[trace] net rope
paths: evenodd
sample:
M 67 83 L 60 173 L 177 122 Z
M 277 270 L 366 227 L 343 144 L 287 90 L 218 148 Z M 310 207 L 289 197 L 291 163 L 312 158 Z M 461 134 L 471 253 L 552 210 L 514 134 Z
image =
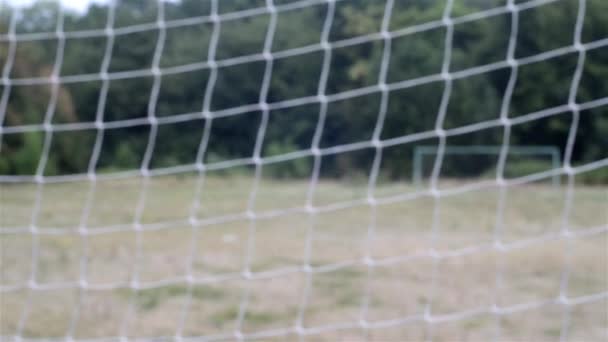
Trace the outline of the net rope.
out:
M 66 339 L 74 340 L 81 313 L 81 302 L 89 291 L 128 290 L 128 303 L 118 335 L 108 337 L 126 341 L 131 339 L 131 328 L 138 292 L 185 283 L 187 290 L 174 334 L 165 338 L 177 340 L 247 340 L 286 336 L 313 336 L 327 332 L 357 329 L 369 331 L 413 324 L 424 324 L 430 337 L 437 323 L 463 320 L 482 315 L 507 316 L 549 305 L 560 305 L 565 313 L 560 336 L 567 336 L 570 310 L 577 305 L 606 300 L 608 291 L 573 298 L 568 295 L 569 274 L 573 264 L 564 262 L 558 297 L 507 306 L 495 303 L 448 314 L 434 314 L 432 302 L 437 293 L 439 265 L 444 260 L 491 251 L 504 253 L 557 240 L 566 241 L 565 255 L 568 260 L 573 240 L 608 233 L 608 224 L 574 231 L 569 224 L 574 198 L 574 176 L 608 166 L 608 158 L 573 167 L 571 162 L 581 111 L 608 105 L 608 96 L 581 104 L 576 98 L 587 52 L 608 46 L 608 38 L 585 43 L 581 40 L 587 1 L 579 0 L 573 41 L 570 45 L 522 58 L 515 57 L 518 36 L 531 33 L 519 31 L 520 12 L 557 2 L 553 0 L 534 0 L 519 4 L 510 0 L 503 6 L 456 17 L 452 15 L 453 0 L 447 0 L 441 19 L 394 30 L 389 29 L 395 0 L 386 0 L 379 32 L 333 41 L 329 38 L 339 0 L 306 0 L 280 4 L 267 0 L 265 6 L 236 12 L 218 13 L 219 0 L 211 0 L 210 15 L 173 20 L 166 20 L 163 2 L 159 1 L 156 22 L 115 28 L 115 4 L 111 1 L 104 29 L 66 31 L 61 9 L 54 32 L 17 33 L 18 12 L 12 13 L 7 34 L 0 34 L 0 42 L 7 43 L 7 57 L 0 80 L 3 90 L 0 100 L 0 149 L 5 135 L 44 132 L 43 150 L 34 175 L 0 175 L 0 184 L 36 184 L 36 200 L 28 227 L 0 227 L 0 235 L 19 234 L 31 236 L 33 242 L 29 281 L 17 284 L 0 283 L 0 295 L 5 296 L 24 290 L 28 293 L 15 335 L 6 337 L 16 340 L 30 340 L 24 330 L 31 316 L 32 295 L 43 290 L 77 289 L 79 300 L 73 307 Z M 435 241 L 441 233 L 440 210 L 442 201 L 449 197 L 484 189 L 495 189 L 499 194 L 493 242 L 446 251 L 431 247 L 428 251 L 385 258 L 375 258 L 371 252 L 380 206 L 431 198 L 434 204 L 431 239 Z M 185 325 L 190 318 L 195 286 L 235 281 L 247 282 L 288 276 L 300 273 L 305 279 L 294 323 L 284 328 L 247 332 L 243 329 L 251 299 L 250 288 L 246 286 L 239 301 L 236 323 L 233 330 L 220 335 L 186 336 Z M 556 175 L 566 176 L 565 205 L 559 231 L 513 242 L 503 242 L 505 202 L 508 188 L 550 178 Z M 424 259 L 433 261 L 426 305 L 422 313 L 386 320 L 369 320 L 370 285 L 377 267 Z M 504 178 L 512 126 L 560 115 L 572 115 L 568 139 L 560 168 L 511 179 Z M 502 128 L 504 133 L 495 178 L 443 189 L 438 184 L 448 138 L 490 128 Z M 508 115 L 520 67 L 572 54 L 578 57 L 566 104 L 514 117 Z M 310 304 L 312 282 L 315 275 L 339 271 L 354 266 L 366 268 L 366 284 L 358 320 L 310 326 L 306 324 L 306 311 Z M 320 214 L 339 211 L 346 208 L 369 208 L 370 213 L 363 258 L 324 265 L 312 265 L 314 230 Z M 415 192 L 388 196 L 375 195 L 384 148 L 435 138 L 439 141 L 428 187 Z M 455 81 L 506 68 L 510 70 L 498 118 L 455 128 L 445 128 L 444 123 Z M 450 69 L 454 25 L 510 14 L 511 27 L 506 58 L 497 62 L 456 71 Z M 267 220 L 298 213 L 309 217 L 302 266 L 277 268 L 259 272 L 253 271 L 251 265 L 256 249 L 256 230 Z M 442 81 L 444 86 L 433 129 L 383 140 L 381 135 L 385 122 L 390 92 Z M 364 198 L 321 205 L 315 203 L 323 157 L 371 148 L 375 151 Z M 203 228 L 244 220 L 249 223 L 242 271 L 201 278 L 196 276 L 193 269 Z M 442 67 L 440 73 L 391 83 L 388 77 L 393 39 L 438 28 L 446 29 Z M 192 243 L 188 252 L 187 271 L 182 277 L 142 282 L 139 275 L 144 232 L 170 230 L 179 225 L 190 226 Z M 269 165 L 307 157 L 313 160 L 312 173 L 307 186 L 306 203 L 300 207 L 260 211 L 255 209 L 263 168 Z M 381 96 L 372 139 L 337 146 L 321 147 L 329 103 L 375 93 Z M 212 171 L 231 169 L 241 166 L 253 166 L 254 176 L 245 213 L 197 218 L 207 174 Z M 92 283 L 87 279 L 88 269 L 86 257 L 90 240 L 103 235 L 126 231 L 135 233 L 134 268 L 128 282 Z M 270 111 L 308 105 L 319 104 L 319 116 L 310 148 L 271 156 L 262 153 Z M 382 50 L 377 84 L 328 95 L 327 88 L 334 49 L 380 41 Z M 151 180 L 156 176 L 184 174 L 189 172 L 198 174 L 189 217 L 172 221 L 142 222 Z M 214 119 L 242 115 L 252 111 L 261 111 L 252 157 L 215 162 L 205 162 Z M 269 90 L 276 60 L 319 51 L 323 56 L 316 95 L 269 103 Z M 88 223 L 99 181 L 140 178 L 141 184 L 133 222 L 89 229 Z M 219 68 L 263 61 L 264 71 L 257 103 L 218 110 L 211 109 Z M 161 168 L 151 168 L 159 127 L 201 119 L 205 121 L 195 163 Z M 150 131 L 142 163 L 138 169 L 101 173 L 96 170 L 107 130 L 146 125 Z M 78 227 L 40 227 L 38 223 L 44 188 L 47 184 L 83 182 L 90 184 Z M 40 240 L 43 235 L 78 235 L 82 249 L 77 282 L 39 282 Z M 163 76 L 208 69 L 209 74 L 200 111 L 158 117 L 156 108 Z M 47 176 L 45 172 L 54 133 L 95 129 L 96 138 L 86 173 Z M 327 7 L 319 43 L 278 51 L 272 50 L 278 17 L 286 12 L 318 5 Z M 169 67 L 161 67 L 167 29 L 202 24 L 212 24 L 207 60 L 201 62 Z M 108 121 L 103 116 L 111 81 L 152 76 L 153 83 L 149 98 L 146 117 Z M 227 22 L 266 15 L 270 19 L 261 53 L 225 59 L 216 58 L 221 28 Z M 101 84 L 95 122 L 53 123 L 60 86 L 98 80 Z M 52 91 L 42 124 L 4 126 L 12 86 L 49 85 Z M 110 67 L 116 36 L 149 31 L 158 32 L 151 68 L 111 72 Z M 61 76 L 65 41 L 83 38 L 106 38 L 106 46 L 99 73 Z M 54 63 L 50 77 L 11 78 L 18 43 L 50 40 L 57 40 Z M 495 285 L 498 290 L 502 285 L 503 272 L 500 260 L 497 264 Z

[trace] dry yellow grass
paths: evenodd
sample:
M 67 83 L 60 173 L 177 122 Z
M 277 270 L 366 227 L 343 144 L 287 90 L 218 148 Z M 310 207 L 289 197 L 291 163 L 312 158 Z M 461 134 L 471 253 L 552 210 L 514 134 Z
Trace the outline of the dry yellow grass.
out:
M 184 337 L 230 334 L 239 329 L 245 334 L 295 327 L 303 301 L 302 325 L 311 328 L 348 323 L 353 327 L 306 336 L 309 341 L 363 340 L 393 341 L 412 340 L 484 340 L 553 341 L 562 335 L 565 306 L 553 303 L 498 316 L 484 312 L 468 316 L 460 314 L 497 305 L 505 307 L 556 299 L 560 293 L 561 277 L 567 263 L 571 264 L 567 292 L 568 298 L 580 298 L 608 292 L 608 234 L 604 232 L 572 239 L 550 239 L 507 249 L 504 253 L 488 248 L 437 260 L 425 254 L 433 247 L 442 254 L 472 246 L 490 246 L 498 235 L 507 244 L 560 232 L 566 197 L 564 189 L 541 184 L 508 188 L 501 223 L 497 231 L 498 189 L 477 190 L 440 198 L 435 212 L 435 200 L 429 196 L 378 205 L 373 219 L 372 208 L 364 203 L 314 215 L 298 212 L 256 220 L 254 227 L 246 217 L 201 226 L 195 236 L 188 222 L 196 186 L 195 177 L 155 177 L 151 179 L 141 217 L 140 254 L 136 254 L 137 233 L 132 229 L 142 182 L 138 179 L 99 181 L 96 185 L 91 210 L 85 224 L 90 233 L 85 250 L 78 232 L 90 187 L 88 182 L 48 184 L 42 189 L 39 215 L 34 222 L 41 231 L 59 228 L 72 232 L 59 235 L 38 234 L 35 241 L 29 233 L 1 234 L 1 283 L 4 287 L 28 282 L 32 269 L 32 247 L 38 250 L 36 282 L 42 284 L 70 283 L 65 289 L 3 291 L 0 300 L 0 335 L 13 336 L 26 305 L 28 309 L 22 337 L 64 338 L 75 316 L 74 339 L 119 337 L 131 299 L 135 305 L 126 325 L 127 336 L 144 339 L 175 336 L 189 293 L 193 296 L 183 330 Z M 211 175 L 206 179 L 195 216 L 204 222 L 217 216 L 242 214 L 247 207 L 253 178 L 245 176 L 224 178 Z M 569 226 L 574 233 L 608 225 L 608 189 L 575 186 Z M 608 339 L 608 302 L 605 298 L 570 307 L 568 341 L 603 341 Z M 29 227 L 38 189 L 34 186 L 4 184 L 0 189 L 0 224 L 1 228 Z M 308 187 L 307 181 L 261 181 L 256 198 L 255 213 L 305 206 Z M 366 183 L 321 181 L 315 197 L 316 206 L 366 199 Z M 198 280 L 243 272 L 250 238 L 253 247 L 249 266 L 254 275 L 283 269 L 291 271 L 263 279 L 246 280 L 239 278 L 202 284 L 190 288 L 183 278 L 189 271 Z M 135 269 L 143 285 L 171 279 L 171 283 L 133 292 L 126 287 L 80 292 L 73 286 L 81 274 L 81 259 L 86 261 L 86 278 L 90 285 L 128 284 Z M 298 268 L 305 264 L 307 234 L 312 234 L 309 263 L 314 267 L 345 263 L 341 267 L 313 273 L 309 280 Z M 375 196 L 412 193 L 419 190 L 406 183 L 385 183 L 377 186 Z M 362 317 L 372 325 L 410 317 L 410 323 L 365 329 L 357 325 Z M 360 262 L 367 252 L 379 263 L 370 268 Z M 236 326 L 244 295 L 248 298 L 241 326 Z M 420 319 L 427 309 L 439 321 L 428 324 Z M 291 340 L 299 338 L 293 334 L 262 340 Z M 197 250 L 190 266 L 190 246 Z M 374 227 L 373 239 L 367 239 L 370 225 Z M 146 230 L 159 222 L 162 229 Z

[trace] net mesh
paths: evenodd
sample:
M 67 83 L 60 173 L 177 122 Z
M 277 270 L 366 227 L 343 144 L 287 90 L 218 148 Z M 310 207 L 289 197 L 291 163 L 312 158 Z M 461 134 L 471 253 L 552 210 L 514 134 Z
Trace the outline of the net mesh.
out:
M 338 39 L 331 36 L 337 6 L 346 1 L 330 0 L 267 1 L 259 7 L 221 13 L 219 0 L 209 1 L 209 14 L 167 20 L 164 2 L 158 2 L 156 21 L 117 26 L 116 2 L 109 2 L 106 26 L 87 30 L 66 30 L 63 9 L 59 9 L 55 27 L 47 32 L 18 32 L 19 11 L 11 12 L 7 32 L 0 39 L 6 48 L 1 80 L 0 117 L 0 149 L 13 136 L 41 132 L 41 152 L 33 174 L 1 174 L 2 204 L 3 275 L 0 290 L 4 306 L 2 334 L 6 339 L 172 339 L 239 340 L 279 338 L 435 338 L 460 336 L 449 327 L 468 324 L 498 339 L 515 336 L 508 326 L 526 327 L 526 317 L 545 317 L 565 341 L 582 323 L 577 321 L 579 310 L 605 307 L 608 290 L 604 283 L 583 290 L 571 285 L 583 271 L 603 268 L 601 257 L 590 261 L 579 255 L 586 245 L 605 238 L 608 227 L 605 190 L 587 211 L 578 206 L 577 176 L 608 167 L 608 158 L 572 164 L 581 113 L 608 105 L 606 96 L 582 103 L 576 99 L 588 54 L 608 46 L 608 39 L 582 41 L 587 1 L 577 1 L 573 39 L 569 44 L 528 56 L 517 55 L 518 41 L 536 33 L 520 31 L 520 18 L 527 12 L 559 2 L 554 0 L 508 1 L 491 8 L 455 17 L 456 0 L 447 0 L 440 19 L 396 27 L 390 20 L 402 3 L 385 0 L 379 31 Z M 513 178 L 506 178 L 511 132 L 523 125 L 557 117 L 569 119 L 560 167 Z M 576 58 L 566 103 L 515 116 L 509 114 L 520 75 L 527 66 L 561 59 L 564 55 Z M 492 129 L 501 131 L 500 148 L 493 177 L 464 182 L 446 180 L 441 173 L 450 162 L 443 151 L 460 136 Z M 454 127 L 445 124 L 453 96 L 458 95 L 457 82 L 505 70 L 505 86 L 497 117 Z M 455 32 L 460 25 L 504 17 L 510 21 L 505 58 L 482 65 L 453 67 Z M 385 138 L 391 98 L 406 90 L 439 83 L 438 105 L 428 129 Z M 392 76 L 393 46 L 403 39 L 436 30 L 444 32 L 442 57 L 438 71 L 395 81 Z M 365 99 L 371 94 L 379 97 L 370 137 L 329 146 L 322 141 L 330 130 L 331 106 L 348 100 Z M 431 139 L 436 142 L 433 166 L 423 187 L 386 183 L 382 177 L 383 155 L 403 146 L 424 145 Z M 269 154 L 264 151 L 276 111 L 315 107 L 315 121 L 309 148 Z M 310 95 L 293 94 L 277 102 L 272 95 L 273 72 L 287 59 L 320 54 L 318 82 Z M 379 57 L 376 82 L 351 89 L 336 88 L 332 73 L 336 50 L 362 46 Z M 256 101 L 218 109 L 212 104 L 226 69 L 241 66 L 245 73 L 256 62 L 262 69 Z M 147 133 L 140 165 L 116 170 L 101 170 L 105 142 L 111 141 L 113 132 L 138 126 Z M 224 119 L 257 115 L 252 126 L 250 155 L 220 159 L 208 157 L 218 138 L 213 129 Z M 319 41 L 299 47 L 274 47 L 281 18 L 313 7 L 324 12 Z M 56 139 L 64 139 L 74 132 L 89 132 L 94 143 L 84 172 L 49 174 L 48 165 Z M 150 86 L 145 117 L 115 119 L 107 114 L 108 98 L 114 84 L 147 78 Z M 64 87 L 78 86 L 97 81 L 100 90 L 94 120 L 83 122 L 57 122 L 55 115 Z M 261 50 L 242 56 L 220 56 L 223 28 L 241 20 L 262 20 L 267 27 Z M 367 171 L 354 194 L 341 198 L 338 189 L 324 178 L 326 161 L 333 157 L 368 152 Z M 205 59 L 172 66 L 163 65 L 163 57 L 170 52 L 172 31 L 200 25 L 210 26 Z M 47 108 L 41 123 L 6 125 L 12 90 L 39 86 L 49 88 Z M 202 106 L 190 113 L 162 106 L 163 84 L 174 77 L 201 73 L 208 75 L 200 95 Z M 110 67 L 117 50 L 138 48 L 119 45 L 122 36 L 151 32 L 157 36 L 149 67 L 115 71 Z M 40 44 L 55 40 L 55 59 L 46 76 L 13 77 L 20 44 Z M 62 73 L 64 52 L 71 40 L 98 40 L 106 46 L 97 72 Z M 192 164 L 160 165 L 155 160 L 173 142 L 162 139 L 164 127 L 177 125 L 198 132 Z M 525 290 L 530 296 L 509 291 L 513 281 L 535 280 L 533 272 L 520 263 L 527 257 L 549 263 L 555 291 Z M 298 195 L 281 193 L 291 186 L 266 180 L 274 166 L 309 159 L 309 178 L 296 181 Z M 535 192 L 557 194 L 536 199 L 538 221 L 528 227 L 513 218 L 513 201 L 529 199 L 528 186 Z M 557 176 L 565 180 L 559 189 L 534 188 L 538 182 Z M 224 184 L 215 176 L 234 169 L 247 174 Z M 464 217 L 453 214 L 474 197 L 478 198 Z M 37 330 L 46 316 L 57 329 Z M 103 320 L 114 323 L 97 329 L 90 323 Z M 463 233 L 446 232 L 446 227 L 455 223 Z M 387 226 L 396 226 L 388 238 L 383 235 Z M 223 205 L 227 199 L 240 202 L 236 206 Z M 513 236 L 519 224 L 525 231 Z

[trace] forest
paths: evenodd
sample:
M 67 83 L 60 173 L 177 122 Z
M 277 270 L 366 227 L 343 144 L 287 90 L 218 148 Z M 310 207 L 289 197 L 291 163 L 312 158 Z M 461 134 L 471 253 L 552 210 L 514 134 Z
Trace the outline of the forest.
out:
M 376 150 L 371 146 L 356 148 L 357 143 L 372 141 L 380 116 L 383 93 L 378 84 L 383 81 L 390 87 L 379 139 L 384 143 L 435 130 L 447 82 L 440 77 L 447 53 L 452 86 L 441 127 L 448 132 L 463 131 L 446 137 L 447 146 L 502 145 L 505 126 L 474 126 L 500 118 L 504 101 L 511 120 L 508 143 L 513 146 L 557 146 L 564 155 L 572 125 L 577 127 L 571 162 L 573 167 L 608 158 L 608 0 L 586 0 L 580 41 L 586 49 L 574 101 L 583 108 L 577 117 L 567 108 L 580 53 L 575 49 L 579 0 L 545 1 L 516 1 L 517 13 L 509 11 L 504 0 L 455 0 L 448 16 L 455 22 L 451 31 L 442 23 L 446 0 L 395 0 L 388 25 L 390 40 L 381 35 L 386 1 L 355 0 L 327 1 L 273 0 L 278 12 L 271 47 L 273 59 L 266 101 L 271 108 L 266 118 L 259 104 L 267 65 L 263 52 L 272 21 L 264 0 L 218 0 L 218 44 L 213 40 L 212 1 L 188 0 L 161 2 L 166 28 L 156 26 L 159 2 L 146 0 L 116 0 L 111 33 L 107 36 L 109 6 L 101 4 L 92 5 L 86 13 L 64 12 L 60 17 L 57 2 L 41 1 L 18 12 L 5 2 L 0 9 L 0 71 L 4 72 L 0 88 L 0 151 L 0 175 L 32 175 L 37 172 L 48 133 L 52 135 L 43 175 L 85 174 L 91 167 L 98 172 L 140 169 L 152 133 L 155 144 L 147 168 L 156 169 L 195 164 L 206 127 L 210 130 L 201 161 L 210 164 L 253 157 L 261 123 L 266 120 L 261 152 L 262 159 L 311 149 L 316 132 L 320 151 L 339 150 L 343 152 L 322 154 L 324 176 L 368 175 Z M 427 133 L 424 138 L 389 144 L 382 151 L 381 177 L 404 180 L 411 176 L 412 155 L 416 146 L 437 146 L 439 139 Z M 446 176 L 467 177 L 494 171 L 498 156 L 446 158 L 443 166 Z M 539 158 L 509 158 L 505 169 L 509 177 L 550 167 Z M 302 157 L 273 169 L 274 177 L 308 177 L 312 158 Z M 332 18 L 327 38 L 331 48 L 326 82 L 322 82 L 326 52 L 320 43 L 328 15 Z M 584 179 L 590 183 L 608 183 L 607 167 Z M 329 100 L 321 131 L 317 132 L 323 105 L 315 100 L 320 93 Z M 13 64 L 6 68 L 11 47 L 11 19 L 16 37 Z M 507 63 L 511 38 L 515 38 L 513 58 L 519 62 L 516 69 Z M 61 79 L 55 91 L 49 79 L 55 69 Z M 91 162 L 98 135 L 102 135 L 99 154 Z M 160 75 L 157 83 L 152 68 L 156 55 Z M 150 114 L 163 122 L 151 130 Z M 217 72 L 211 72 L 210 56 L 218 65 Z M 515 81 L 510 98 L 507 89 L 511 78 Z M 69 37 L 64 40 L 54 32 L 59 29 Z M 383 58 L 387 58 L 385 76 L 382 71 Z M 446 52 L 446 35 L 451 35 L 450 44 Z M 543 111 L 537 119 L 525 119 Z M 101 130 L 95 121 L 104 123 Z M 50 103 L 56 90 L 56 101 Z

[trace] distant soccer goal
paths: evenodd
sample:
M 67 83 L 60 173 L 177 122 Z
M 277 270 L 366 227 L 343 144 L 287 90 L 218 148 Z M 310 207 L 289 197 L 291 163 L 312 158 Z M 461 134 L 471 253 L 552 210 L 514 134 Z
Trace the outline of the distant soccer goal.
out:
M 0 0 L 0 341 L 177 341 L 608 341 L 608 0 Z

